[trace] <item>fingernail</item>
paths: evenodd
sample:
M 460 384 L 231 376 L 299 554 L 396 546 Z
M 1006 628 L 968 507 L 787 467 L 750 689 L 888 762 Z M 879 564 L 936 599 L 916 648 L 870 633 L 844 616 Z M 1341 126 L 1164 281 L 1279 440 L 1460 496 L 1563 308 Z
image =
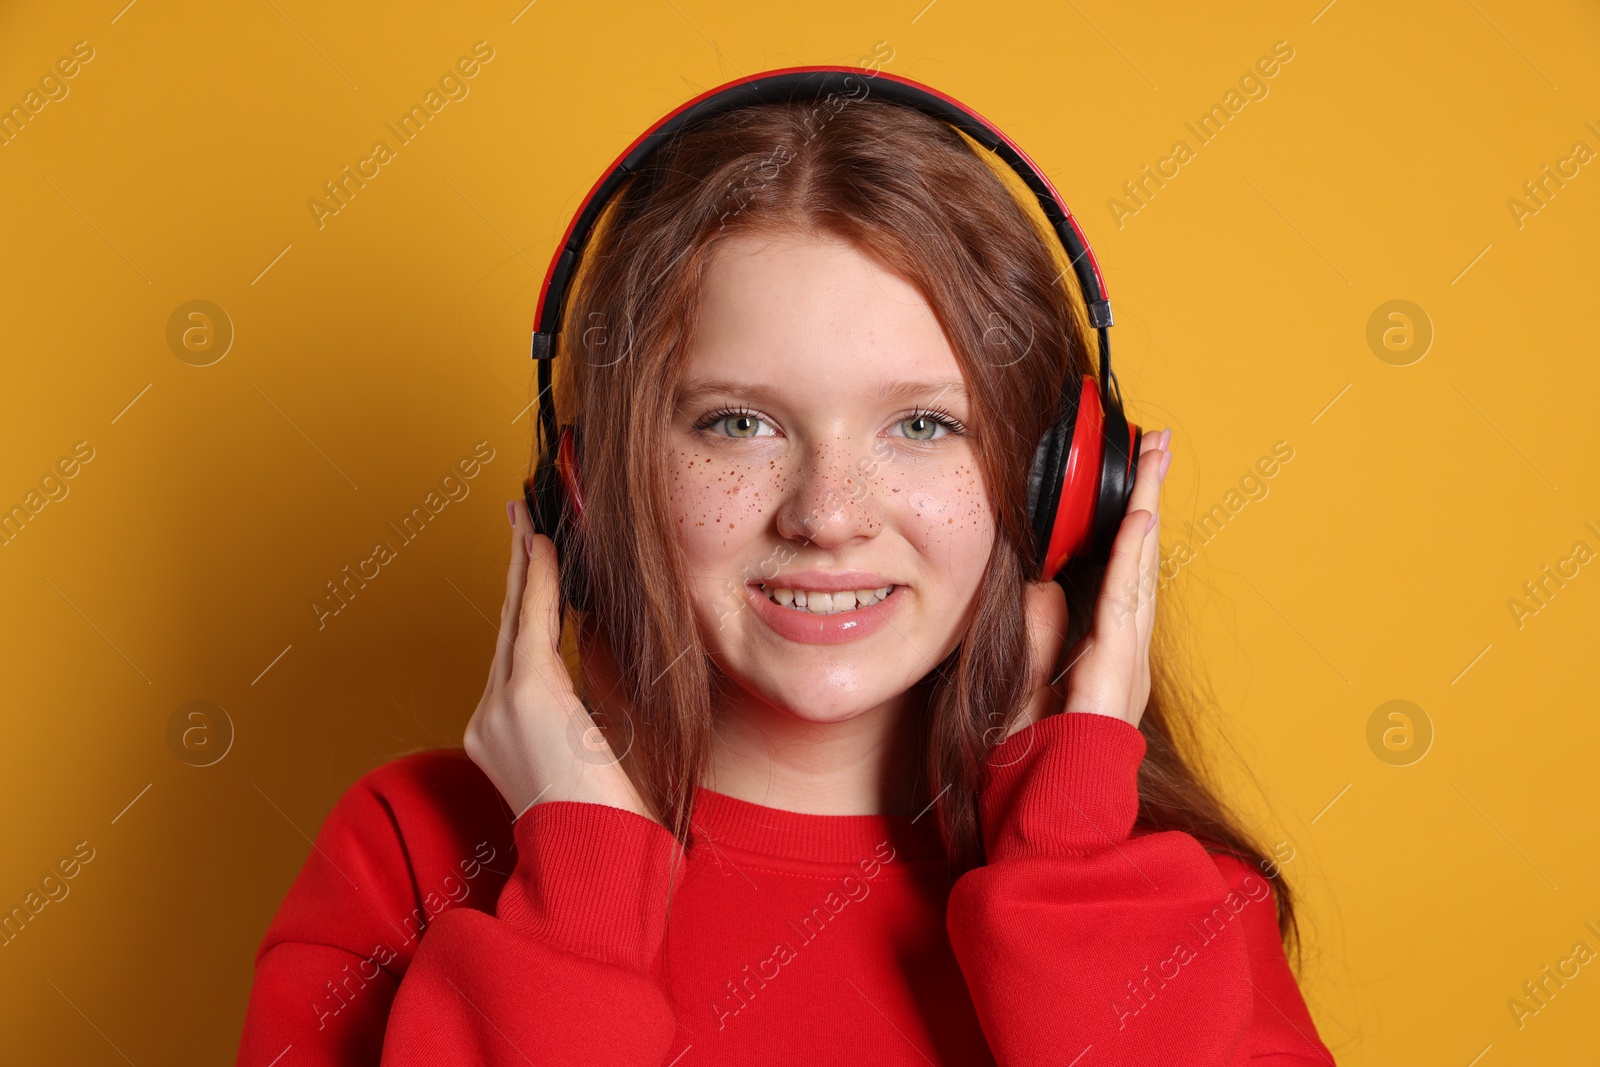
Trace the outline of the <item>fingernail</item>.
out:
M 526 558 L 531 559 L 533 551 L 533 542 L 531 533 L 524 534 L 524 542 Z
M 1166 475 L 1172 459 L 1172 453 L 1168 451 L 1163 453 L 1163 455 L 1158 473 L 1158 484 L 1163 481 Z
M 514 505 L 514 501 L 507 501 L 506 508 L 509 523 L 514 530 L 516 523 Z
M 1150 512 L 1150 516 L 1145 533 L 1147 534 L 1152 530 L 1156 523 L 1157 515 L 1155 511 Z
M 1171 431 L 1170 427 L 1162 430 L 1162 439 L 1160 447 L 1166 449 L 1169 444 L 1171 436 Z

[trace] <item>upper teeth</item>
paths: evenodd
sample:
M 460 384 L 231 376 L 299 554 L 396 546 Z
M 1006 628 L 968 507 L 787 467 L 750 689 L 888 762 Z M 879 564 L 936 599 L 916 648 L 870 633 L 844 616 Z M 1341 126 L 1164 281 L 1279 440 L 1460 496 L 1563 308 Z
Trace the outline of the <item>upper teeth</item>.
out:
M 763 590 L 770 599 L 781 605 L 818 614 L 828 614 L 852 610 L 877 603 L 887 597 L 894 586 L 887 585 L 876 589 L 850 590 L 832 592 L 762 586 Z

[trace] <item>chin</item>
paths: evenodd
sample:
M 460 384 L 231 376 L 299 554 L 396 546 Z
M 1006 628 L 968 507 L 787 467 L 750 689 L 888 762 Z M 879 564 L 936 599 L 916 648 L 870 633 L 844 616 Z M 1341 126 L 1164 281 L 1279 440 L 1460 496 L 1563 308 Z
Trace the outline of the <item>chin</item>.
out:
M 808 679 L 786 682 L 763 679 L 734 679 L 739 686 L 779 710 L 798 720 L 821 725 L 845 722 L 867 713 L 900 695 L 897 691 L 875 687 L 865 688 L 833 684 L 826 677 L 814 676 Z
M 895 647 L 882 647 L 871 639 L 842 653 L 837 646 L 825 656 L 796 655 L 779 662 L 764 657 L 737 681 L 747 691 L 802 720 L 821 723 L 845 721 L 899 699 L 918 685 L 927 672 L 921 658 L 907 659 L 908 646 L 896 636 Z

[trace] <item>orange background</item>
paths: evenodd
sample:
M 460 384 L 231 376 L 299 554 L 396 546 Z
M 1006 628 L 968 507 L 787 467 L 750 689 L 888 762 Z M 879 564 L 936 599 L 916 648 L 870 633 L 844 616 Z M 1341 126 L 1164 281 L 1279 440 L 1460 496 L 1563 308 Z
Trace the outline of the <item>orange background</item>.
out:
M 0 908 L 16 908 L 80 841 L 91 857 L 0 955 L 8 1059 L 83 1064 L 232 1062 L 259 940 L 333 802 L 362 773 L 404 751 L 457 741 L 484 685 L 504 583 L 505 509 L 528 465 L 532 302 L 553 245 L 598 172 L 651 121 L 705 87 L 781 65 L 868 61 L 948 91 L 1006 129 L 1054 179 L 1094 242 L 1114 297 L 1119 378 L 1137 422 L 1175 428 L 1163 553 L 1218 504 L 1227 524 L 1172 571 L 1163 594 L 1183 599 L 1236 761 L 1222 761 L 1230 795 L 1295 856 L 1284 872 L 1306 895 L 1308 1003 L 1340 1063 L 1554 1064 L 1593 1055 L 1600 963 L 1589 963 L 1520 1028 L 1506 1003 L 1600 928 L 1594 650 L 1600 564 L 1561 559 L 1600 549 L 1592 318 L 1600 163 L 1571 161 L 1576 141 L 1600 151 L 1600 11 L 1579 2 L 1233 5 L 822 3 L 768 10 L 697 0 L 585 5 L 559 1 L 371 6 L 109 0 L 8 6 L 0 14 L 0 105 L 22 104 L 79 40 L 93 50 L 0 148 L 6 236 L 0 274 L 4 367 L 0 507 L 39 505 L 0 548 L 5 730 Z M 385 131 L 481 40 L 494 52 L 410 144 Z M 1205 145 L 1187 130 L 1282 40 L 1293 52 L 1216 133 Z M 395 153 L 321 226 L 307 202 L 381 138 Z M 338 614 L 319 621 L 312 605 L 383 538 L 398 551 Z M 234 337 L 220 360 L 202 332 L 169 344 L 169 319 L 195 299 L 216 305 Z M 1109 203 L 1184 139 L 1193 155 L 1128 213 Z M 1534 613 L 1507 606 L 1547 564 L 1571 575 Z M 437 513 L 408 545 L 387 528 L 434 493 Z M 1564 161 L 1569 177 L 1534 212 L 1523 186 Z M 1247 479 L 1279 441 L 1293 452 L 1268 478 Z M 1415 305 L 1408 321 L 1380 316 L 1371 345 L 1368 320 L 1394 299 Z M 195 699 L 222 708 L 223 720 L 184 719 Z M 1391 700 L 1410 701 L 1410 724 L 1379 714 Z M 460 476 L 479 441 L 493 458 Z

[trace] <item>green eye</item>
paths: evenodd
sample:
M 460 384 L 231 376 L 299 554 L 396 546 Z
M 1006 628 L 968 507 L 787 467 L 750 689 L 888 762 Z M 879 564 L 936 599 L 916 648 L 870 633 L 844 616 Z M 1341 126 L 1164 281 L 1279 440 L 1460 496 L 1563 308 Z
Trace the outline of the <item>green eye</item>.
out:
M 748 437 L 757 436 L 756 430 L 761 421 L 757 417 L 749 415 L 731 415 L 719 420 L 724 426 L 729 437 Z
M 736 439 L 749 439 L 761 436 L 769 436 L 773 434 L 760 432 L 759 428 L 766 425 L 766 420 L 754 412 L 747 409 L 721 409 L 709 414 L 697 424 L 695 428 L 702 431 L 717 428 L 721 435 Z
M 904 436 L 911 440 L 920 441 L 933 441 L 952 434 L 961 435 L 965 433 L 965 428 L 962 424 L 947 413 L 937 409 L 921 409 L 899 421 L 898 425 L 906 429 Z

